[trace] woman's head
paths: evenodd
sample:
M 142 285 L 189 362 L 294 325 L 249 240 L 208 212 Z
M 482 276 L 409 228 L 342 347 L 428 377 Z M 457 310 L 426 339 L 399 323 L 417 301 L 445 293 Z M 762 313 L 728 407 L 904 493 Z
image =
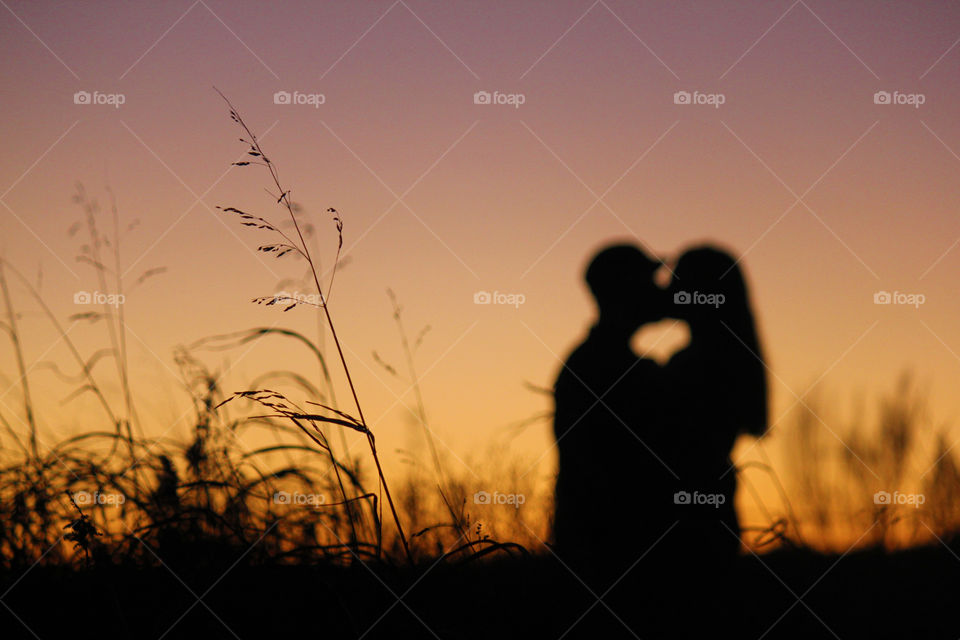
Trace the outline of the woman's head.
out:
M 729 385 L 743 430 L 754 435 L 761 435 L 767 430 L 767 387 L 765 363 L 748 294 L 746 282 L 737 260 L 729 253 L 719 248 L 704 245 L 692 248 L 682 253 L 675 265 L 668 300 L 672 310 L 667 315 L 686 321 L 690 327 L 691 338 L 698 351 L 715 361 L 713 366 L 720 364 L 724 370 L 717 372 L 717 384 Z
M 691 331 L 722 329 L 723 324 L 735 323 L 750 314 L 745 281 L 735 259 L 728 252 L 709 246 L 700 246 L 685 251 L 676 262 L 670 287 L 673 316 L 684 320 L 691 325 Z

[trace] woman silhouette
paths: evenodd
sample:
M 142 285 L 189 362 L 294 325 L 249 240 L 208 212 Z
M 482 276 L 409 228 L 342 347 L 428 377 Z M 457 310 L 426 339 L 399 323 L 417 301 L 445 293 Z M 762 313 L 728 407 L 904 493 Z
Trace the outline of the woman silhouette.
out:
M 680 477 L 674 498 L 677 526 L 678 551 L 694 563 L 693 570 L 718 570 L 736 555 L 740 545 L 740 529 L 735 510 L 736 472 L 730 459 L 730 453 L 739 434 L 762 436 L 768 428 L 767 383 L 764 359 L 756 328 L 744 277 L 734 258 L 728 253 L 714 247 L 702 246 L 685 251 L 676 263 L 668 299 L 674 303 L 671 315 L 689 324 L 690 344 L 674 355 L 665 367 L 665 382 L 670 394 L 674 469 Z

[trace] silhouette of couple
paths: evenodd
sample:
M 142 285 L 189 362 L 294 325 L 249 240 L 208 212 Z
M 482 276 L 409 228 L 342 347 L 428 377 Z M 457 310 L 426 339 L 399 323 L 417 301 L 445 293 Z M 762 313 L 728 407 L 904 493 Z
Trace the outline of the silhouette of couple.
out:
M 701 584 L 720 574 L 739 549 L 740 530 L 734 507 L 736 476 L 729 456 L 738 434 L 763 435 L 767 428 L 767 390 L 765 368 L 743 274 L 730 254 L 706 245 L 686 250 L 673 265 L 671 283 L 664 289 L 656 284 L 655 273 L 666 266 L 632 245 L 621 244 L 602 249 L 590 263 L 584 276 L 597 304 L 598 318 L 585 340 L 570 354 L 555 384 L 555 433 L 559 455 L 554 536 L 556 553 L 579 574 L 600 586 L 618 583 L 657 590 L 667 578 Z M 690 342 L 663 366 L 632 351 L 631 339 L 641 326 L 667 318 L 683 321 L 689 326 Z

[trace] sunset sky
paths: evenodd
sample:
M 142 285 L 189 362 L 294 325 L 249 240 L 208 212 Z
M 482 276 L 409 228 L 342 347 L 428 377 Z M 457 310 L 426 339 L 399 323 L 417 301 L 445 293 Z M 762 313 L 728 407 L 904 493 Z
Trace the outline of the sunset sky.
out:
M 451 456 L 474 461 L 496 445 L 540 463 L 535 473 L 548 479 L 555 461 L 549 422 L 535 423 L 515 438 L 507 425 L 550 408 L 549 399 L 526 386 L 550 387 L 562 360 L 590 326 L 593 309 L 581 275 L 591 253 L 608 240 L 632 239 L 665 257 L 707 239 L 742 255 L 771 368 L 772 421 L 815 392 L 825 393 L 842 416 L 857 397 L 889 392 L 902 372 L 911 371 L 931 399 L 932 423 L 948 426 L 958 419 L 960 219 L 960 7 L 950 3 L 878 2 L 579 2 L 227 2 L 223 1 L 58 3 L 2 0 L 0 10 L 0 139 L 0 253 L 33 281 L 86 355 L 107 344 L 102 325 L 67 318 L 94 308 L 74 303 L 75 293 L 98 291 L 95 271 L 75 259 L 84 235 L 67 233 L 82 212 L 71 200 L 78 182 L 104 206 L 99 224 L 110 233 L 109 190 L 116 196 L 122 227 L 140 221 L 120 243 L 127 287 L 148 268 L 168 268 L 128 294 L 125 306 L 135 390 L 148 433 L 182 436 L 191 425 L 173 361 L 174 346 L 255 326 L 316 327 L 316 312 L 305 306 L 285 313 L 249 301 L 281 290 L 314 292 L 280 284 L 303 274 L 303 264 L 255 251 L 268 235 L 246 229 L 214 208 L 233 206 L 279 221 L 285 214 L 265 192 L 270 176 L 261 167 L 231 167 L 246 151 L 215 87 L 226 95 L 253 129 L 315 230 L 319 260 L 327 270 L 338 246 L 329 206 L 342 214 L 346 264 L 338 272 L 329 305 L 369 421 L 390 469 L 398 468 L 397 448 L 425 452 L 411 413 L 415 395 L 374 361 L 373 351 L 403 372 L 404 362 L 386 288 L 397 293 L 410 337 L 431 325 L 416 356 L 428 417 Z M 90 399 L 59 405 L 73 387 L 58 380 L 44 362 L 76 372 L 63 343 L 19 284 L 13 288 L 47 442 L 103 419 Z M 212 367 L 229 368 L 223 387 L 240 391 L 262 372 L 290 368 L 316 376 L 307 355 L 280 341 L 222 353 L 199 353 Z M 14 423 L 22 415 L 13 355 L 5 341 L 0 350 L 0 412 Z M 641 334 L 637 345 L 662 357 L 683 342 L 682 331 L 659 326 Z M 523 295 L 521 306 L 473 303 L 480 291 Z M 923 296 L 923 305 L 874 304 L 880 291 Z M 116 392 L 111 366 L 101 362 L 96 371 Z

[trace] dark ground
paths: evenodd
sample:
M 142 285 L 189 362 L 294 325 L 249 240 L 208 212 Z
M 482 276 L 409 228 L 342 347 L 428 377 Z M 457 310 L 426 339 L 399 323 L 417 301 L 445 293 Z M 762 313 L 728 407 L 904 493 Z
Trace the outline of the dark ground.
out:
M 446 563 L 414 569 L 236 565 L 224 575 L 237 556 L 171 564 L 176 574 L 165 567 L 142 569 L 104 567 L 83 571 L 40 566 L 0 577 L 0 639 L 21 638 L 204 638 L 404 638 L 483 639 L 630 638 L 769 638 L 912 639 L 960 637 L 960 559 L 942 546 L 888 554 L 872 551 L 852 553 L 843 558 L 793 551 L 738 558 L 730 580 L 701 600 L 689 584 L 674 593 L 659 583 L 646 596 L 630 587 L 622 595 L 606 597 L 623 624 L 598 603 L 585 618 L 579 619 L 596 601 L 582 583 L 552 557 L 507 558 L 458 566 Z M 642 561 L 635 566 L 641 581 L 644 577 Z

